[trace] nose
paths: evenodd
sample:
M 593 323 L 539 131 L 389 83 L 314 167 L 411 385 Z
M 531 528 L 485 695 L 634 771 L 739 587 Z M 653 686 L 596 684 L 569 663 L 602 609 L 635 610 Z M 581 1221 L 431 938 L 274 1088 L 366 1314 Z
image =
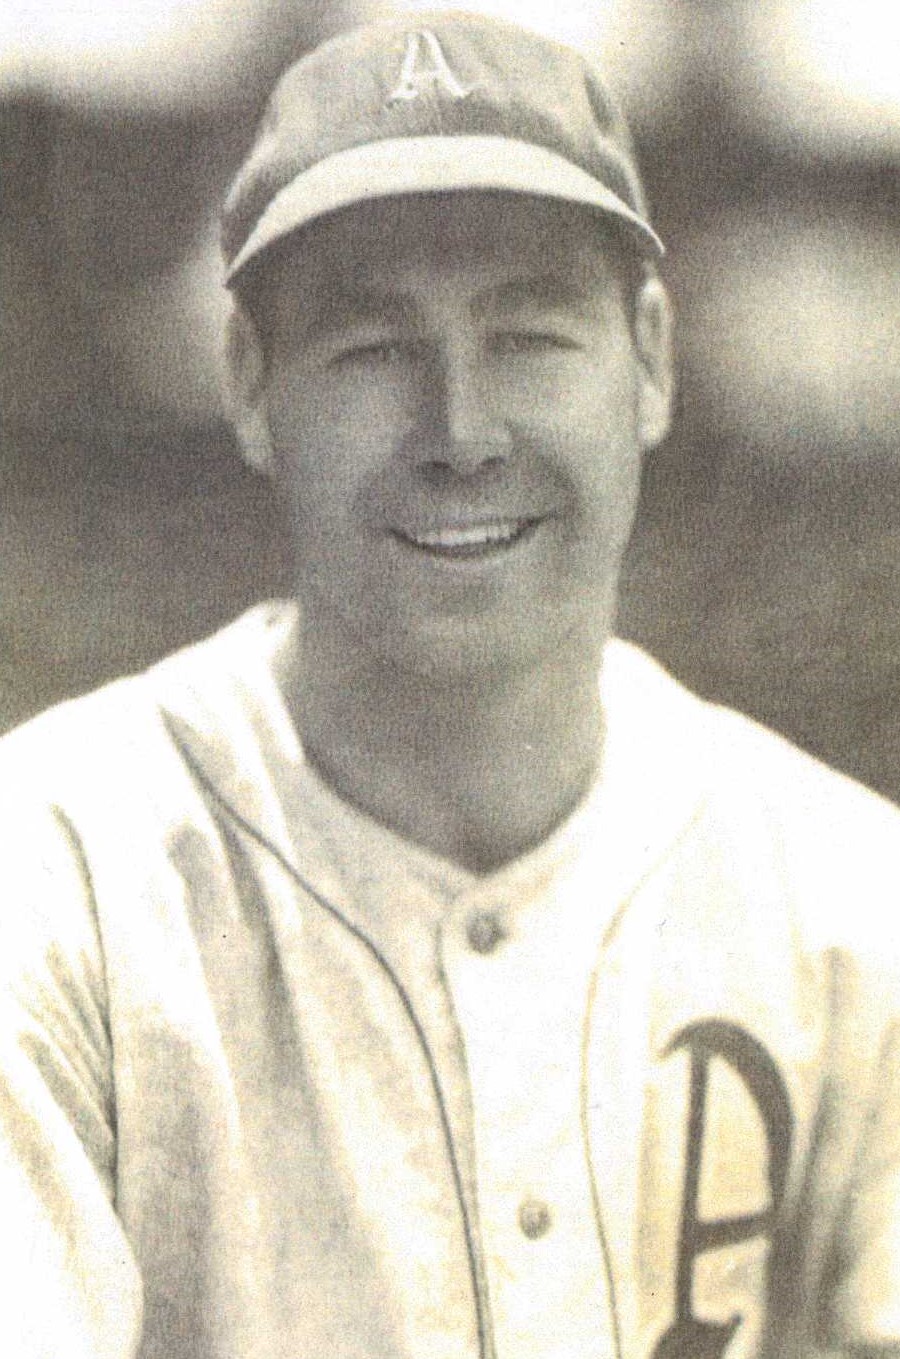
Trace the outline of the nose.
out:
M 510 431 L 497 406 L 496 393 L 491 390 L 487 368 L 477 346 L 471 343 L 447 344 L 436 359 L 434 375 L 434 414 L 436 442 L 431 460 L 435 464 L 447 466 L 461 474 L 472 473 L 485 464 L 506 459 L 510 449 Z

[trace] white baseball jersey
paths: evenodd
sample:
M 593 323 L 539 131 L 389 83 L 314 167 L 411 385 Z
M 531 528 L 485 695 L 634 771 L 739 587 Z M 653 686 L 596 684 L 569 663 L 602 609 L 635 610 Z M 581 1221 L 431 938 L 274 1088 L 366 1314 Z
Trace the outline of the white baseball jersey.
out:
M 291 641 L 292 610 L 272 606 L 147 672 L 44 715 L 0 743 L 0 1238 L 3 1242 L 0 1354 L 30 1359 L 422 1359 L 664 1359 L 816 1354 L 854 1345 L 900 1343 L 900 1088 L 897 891 L 900 874 L 900 813 L 742 718 L 699 702 L 632 646 L 609 644 L 601 679 L 606 728 L 598 785 L 570 823 L 531 855 L 481 879 L 450 868 L 343 806 L 307 769 L 272 673 L 275 654 Z

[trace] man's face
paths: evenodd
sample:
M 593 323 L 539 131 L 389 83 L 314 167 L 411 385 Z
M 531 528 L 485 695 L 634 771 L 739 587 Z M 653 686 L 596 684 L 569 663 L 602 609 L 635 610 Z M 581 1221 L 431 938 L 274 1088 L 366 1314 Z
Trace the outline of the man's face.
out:
M 325 628 L 358 653 L 436 678 L 522 670 L 573 647 L 594 655 L 611 628 L 620 563 L 635 512 L 642 447 L 639 395 L 649 376 L 635 349 L 633 307 L 613 248 L 589 212 L 527 197 L 457 193 L 374 202 L 349 209 L 310 228 L 269 262 L 265 284 L 266 366 L 262 396 L 273 448 L 273 472 L 295 549 L 298 592 L 312 632 Z

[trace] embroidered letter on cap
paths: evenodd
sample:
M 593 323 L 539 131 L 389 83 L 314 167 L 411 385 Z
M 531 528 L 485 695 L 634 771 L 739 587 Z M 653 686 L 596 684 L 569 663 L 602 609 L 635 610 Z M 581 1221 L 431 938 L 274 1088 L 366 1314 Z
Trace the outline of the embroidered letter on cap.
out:
M 397 86 L 389 98 L 389 102 L 415 100 L 430 89 L 440 84 L 455 101 L 466 98 L 470 92 L 457 78 L 451 69 L 435 34 L 429 30 L 421 30 L 408 35 L 402 68 Z

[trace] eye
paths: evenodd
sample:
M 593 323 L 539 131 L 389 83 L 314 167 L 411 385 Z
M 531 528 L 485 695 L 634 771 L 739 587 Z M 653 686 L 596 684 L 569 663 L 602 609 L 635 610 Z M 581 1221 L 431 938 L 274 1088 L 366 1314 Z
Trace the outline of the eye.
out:
M 399 340 L 385 339 L 355 343 L 341 350 L 332 361 L 341 364 L 383 366 L 397 363 L 407 355 L 408 347 Z
M 492 337 L 491 346 L 493 352 L 500 356 L 539 355 L 570 351 L 578 347 L 576 341 L 561 332 L 535 329 L 536 330 L 510 330 L 498 332 Z

